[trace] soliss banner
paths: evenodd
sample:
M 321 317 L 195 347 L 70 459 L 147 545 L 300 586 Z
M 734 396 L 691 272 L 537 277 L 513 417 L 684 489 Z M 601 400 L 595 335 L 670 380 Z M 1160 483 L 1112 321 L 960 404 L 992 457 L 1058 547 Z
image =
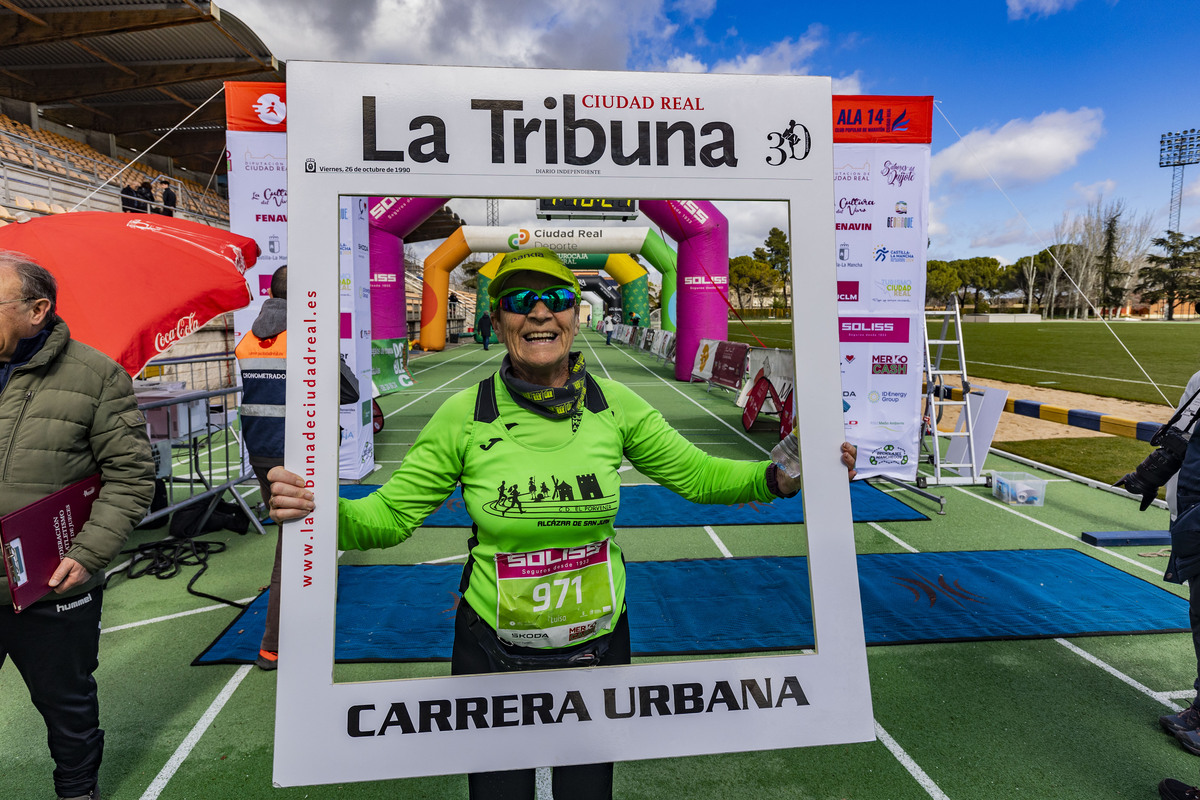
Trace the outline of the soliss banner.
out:
M 845 437 L 860 448 L 857 468 L 862 478 L 883 475 L 900 480 L 915 479 L 921 435 L 923 339 L 932 97 L 840 96 L 834 99 L 834 171 L 837 293 Z

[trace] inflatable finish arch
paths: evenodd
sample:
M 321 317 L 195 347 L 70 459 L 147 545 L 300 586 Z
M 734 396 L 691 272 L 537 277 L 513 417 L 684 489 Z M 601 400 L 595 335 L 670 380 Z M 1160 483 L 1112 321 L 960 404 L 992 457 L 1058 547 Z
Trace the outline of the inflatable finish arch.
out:
M 642 200 L 641 210 L 679 245 L 676 269 L 663 269 L 674 255 L 662 239 L 647 229 L 640 245 L 628 248 L 612 247 L 597 252 L 641 252 L 663 275 L 662 309 L 663 328 L 677 331 L 675 378 L 689 381 L 691 365 L 702 338 L 725 340 L 728 336 L 728 220 L 711 202 L 687 200 Z M 397 238 L 408 234 L 446 202 L 447 198 L 407 198 L 372 198 L 372 250 L 377 228 Z M 430 262 L 427 258 L 422 302 L 421 337 L 425 349 L 442 349 L 445 344 L 445 325 L 449 269 L 439 277 L 430 274 Z M 510 242 L 507 238 L 494 247 L 477 247 L 479 252 L 507 252 L 526 245 L 542 244 L 553 247 L 553 242 L 519 241 L 519 230 Z M 459 230 L 442 246 L 460 254 L 450 269 L 471 253 Z M 404 309 L 401 281 L 399 309 Z M 376 306 L 373 293 L 372 313 Z M 596 229 L 616 231 L 620 228 Z

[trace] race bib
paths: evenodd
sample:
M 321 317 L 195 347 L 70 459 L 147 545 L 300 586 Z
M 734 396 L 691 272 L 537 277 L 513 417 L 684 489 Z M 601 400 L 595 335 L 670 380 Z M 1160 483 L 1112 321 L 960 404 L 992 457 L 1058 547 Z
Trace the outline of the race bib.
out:
M 496 635 L 508 644 L 534 648 L 562 648 L 581 642 L 611 627 L 615 603 L 609 540 L 604 540 L 572 548 L 553 548 L 523 553 L 497 553 L 495 557 L 497 590 Z

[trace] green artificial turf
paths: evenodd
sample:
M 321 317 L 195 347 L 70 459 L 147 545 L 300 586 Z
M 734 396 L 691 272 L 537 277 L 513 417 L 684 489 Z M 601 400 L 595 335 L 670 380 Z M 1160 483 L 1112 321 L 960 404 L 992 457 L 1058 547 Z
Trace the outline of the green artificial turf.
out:
M 1155 448 L 1146 443 L 1122 437 L 1088 437 L 1080 438 L 1041 439 L 1003 442 L 994 444 L 996 449 L 1112 485 L 1124 475 L 1134 470 Z

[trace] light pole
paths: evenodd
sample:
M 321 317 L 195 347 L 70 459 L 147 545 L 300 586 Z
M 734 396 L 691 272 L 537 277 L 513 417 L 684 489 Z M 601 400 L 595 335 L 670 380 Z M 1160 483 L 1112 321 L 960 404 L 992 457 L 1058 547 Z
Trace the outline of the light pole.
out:
M 1173 167 L 1172 188 L 1168 230 L 1179 232 L 1184 170 L 1184 165 L 1200 163 L 1200 136 L 1195 128 L 1187 131 L 1169 132 L 1162 135 L 1160 141 L 1160 167 Z

